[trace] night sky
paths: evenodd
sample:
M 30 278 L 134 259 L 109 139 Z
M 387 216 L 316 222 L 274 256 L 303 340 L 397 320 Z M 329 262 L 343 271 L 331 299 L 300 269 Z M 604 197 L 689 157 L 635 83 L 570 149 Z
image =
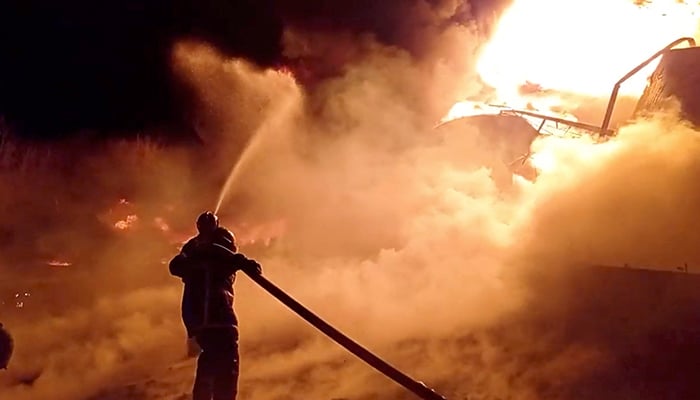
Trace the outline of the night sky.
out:
M 407 10 L 418 1 L 434 4 L 449 0 L 394 0 L 390 1 L 364 0 L 108 0 L 98 1 L 76 0 L 57 1 L 18 0 L 0 5 L 0 113 L 15 134 L 35 138 L 58 138 L 88 130 L 109 134 L 144 131 L 152 127 L 173 126 L 173 132 L 187 132 L 188 92 L 176 82 L 169 69 L 169 52 L 174 41 L 183 38 L 198 38 L 212 43 L 228 55 L 245 57 L 262 66 L 281 66 L 290 62 L 282 56 L 281 38 L 284 27 L 290 24 L 316 30 L 345 30 L 374 34 L 379 41 L 404 48 L 414 53 L 420 52 L 420 46 L 405 35 L 419 20 Z M 506 1 L 473 0 L 456 18 L 474 18 L 494 12 L 495 5 Z M 443 21 L 447 24 L 461 21 Z

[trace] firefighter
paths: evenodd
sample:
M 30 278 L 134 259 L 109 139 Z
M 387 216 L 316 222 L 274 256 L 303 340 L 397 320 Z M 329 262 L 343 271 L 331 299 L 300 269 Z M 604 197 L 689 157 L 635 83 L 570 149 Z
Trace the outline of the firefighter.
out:
M 8 331 L 4 327 L 2 323 L 0 323 L 0 369 L 7 369 L 8 365 L 12 355 L 14 347 L 14 343 L 12 338 Z
M 261 266 L 256 261 L 238 253 L 234 235 L 227 229 L 219 225 L 218 217 L 213 212 L 203 212 L 196 221 L 198 234 L 187 242 L 179 253 L 170 261 L 169 268 L 171 274 L 182 279 L 184 286 L 182 301 L 182 318 L 189 338 L 194 338 L 201 350 L 198 357 L 196 374 L 193 389 L 193 400 L 232 400 L 236 398 L 239 372 L 238 323 L 233 307 L 233 286 L 236 271 L 241 270 L 251 273 L 261 273 Z

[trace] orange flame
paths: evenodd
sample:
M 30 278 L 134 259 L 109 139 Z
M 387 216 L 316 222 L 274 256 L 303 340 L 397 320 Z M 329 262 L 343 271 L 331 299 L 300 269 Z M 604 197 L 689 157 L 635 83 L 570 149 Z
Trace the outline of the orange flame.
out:
M 492 38 L 482 51 L 477 66 L 480 75 L 485 82 L 496 89 L 500 100 L 515 107 L 522 107 L 523 99 L 519 89 L 526 84 L 536 84 L 543 88 L 591 96 L 607 97 L 616 81 L 639 63 L 674 40 L 686 36 L 695 37 L 698 25 L 698 6 L 675 0 L 659 0 L 644 2 L 628 0 L 588 0 L 572 1 L 550 0 L 516 0 L 502 17 Z M 646 85 L 646 78 L 656 65 L 653 64 L 621 86 L 620 94 L 639 95 Z
M 489 99 L 497 106 L 531 110 L 539 113 L 572 121 L 578 120 L 567 108 L 573 105 L 570 99 L 608 98 L 616 82 L 628 72 L 662 48 L 682 37 L 697 38 L 700 19 L 700 4 L 674 0 L 635 1 L 631 0 L 514 0 L 513 4 L 502 16 L 491 39 L 483 48 L 477 63 L 477 69 L 483 81 L 495 89 L 496 98 Z M 577 154 L 595 158 L 600 154 L 577 141 L 543 141 L 531 151 L 530 163 L 541 173 L 553 172 L 573 146 Z M 442 121 L 479 114 L 498 113 L 498 108 L 474 101 L 462 101 L 455 104 Z M 658 64 L 658 59 L 620 86 L 619 94 L 637 97 L 643 92 L 650 74 Z M 536 127 L 541 123 L 541 119 L 535 122 L 528 121 Z
M 445 122 L 450 121 L 457 118 L 477 115 L 492 114 L 498 114 L 502 109 L 482 102 L 474 101 L 470 101 L 461 101 L 454 104 L 445 117 L 440 121 Z
M 124 220 L 120 220 L 115 223 L 114 227 L 119 230 L 127 230 L 133 227 L 138 221 L 138 216 L 134 215 L 128 215 Z
M 68 267 L 72 265 L 70 262 L 58 260 L 51 260 L 47 262 L 47 265 L 53 267 Z

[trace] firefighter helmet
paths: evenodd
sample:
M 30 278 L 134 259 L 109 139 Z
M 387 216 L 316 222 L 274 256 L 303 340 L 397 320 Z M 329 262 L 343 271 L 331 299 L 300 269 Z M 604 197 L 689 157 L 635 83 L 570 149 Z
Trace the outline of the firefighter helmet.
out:
M 209 211 L 206 211 L 197 218 L 196 225 L 199 232 L 204 234 L 209 233 L 213 233 L 219 226 L 219 221 L 217 216 L 213 213 Z

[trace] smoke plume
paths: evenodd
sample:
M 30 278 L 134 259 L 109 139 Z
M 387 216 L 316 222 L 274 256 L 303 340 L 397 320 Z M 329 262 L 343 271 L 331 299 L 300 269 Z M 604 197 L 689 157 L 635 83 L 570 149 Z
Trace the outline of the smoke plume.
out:
M 164 262 L 176 253 L 178 244 L 193 232 L 192 219 L 204 208 L 214 208 L 223 186 L 220 220 L 238 234 L 242 251 L 261 261 L 265 275 L 328 321 L 415 378 L 422 380 L 450 398 L 508 399 L 639 398 L 660 389 L 636 383 L 626 364 L 636 354 L 655 354 L 648 337 L 682 317 L 655 310 L 652 305 L 672 301 L 671 293 L 641 294 L 628 289 L 626 301 L 617 301 L 619 290 L 582 273 L 581 265 L 635 265 L 669 269 L 700 263 L 692 220 L 700 203 L 693 180 L 699 171 L 700 133 L 668 114 L 633 122 L 608 141 L 539 137 L 531 147 L 541 171 L 535 182 L 516 179 L 508 192 L 496 185 L 476 128 L 444 135 L 432 128 L 455 100 L 482 93 L 473 66 L 481 38 L 471 25 L 445 23 L 460 13 L 457 3 L 416 1 L 407 6 L 409 21 L 425 21 L 417 31 L 432 35 L 399 36 L 413 45 L 404 50 L 383 39 L 340 29 L 337 33 L 291 26 L 285 32 L 287 54 L 318 60 L 332 50 L 344 56 L 341 69 L 306 88 L 289 72 L 258 68 L 241 59 L 229 59 L 209 44 L 191 40 L 178 43 L 172 51 L 173 71 L 194 89 L 202 147 L 178 148 L 132 143 L 113 144 L 79 160 L 76 177 L 57 167 L 25 172 L 23 181 L 5 173 L 3 187 L 22 181 L 2 212 L 14 237 L 36 237 L 48 230 L 52 239 L 11 246 L 14 262 L 33 257 L 41 248 L 49 256 L 69 247 L 72 267 L 50 271 L 55 280 L 41 285 L 10 266 L 1 265 L 17 279 L 7 285 L 30 287 L 37 301 L 7 317 L 6 324 L 17 338 L 17 353 L 10 370 L 0 376 L 0 395 L 15 399 L 175 399 L 189 391 L 194 361 L 184 359 L 184 332 L 178 316 L 181 282 L 169 276 Z M 323 337 L 242 276 L 236 284 L 242 355 L 241 397 L 253 399 L 411 398 L 402 390 Z M 50 220 L 34 216 L 23 200 L 50 197 L 55 207 Z M 614 320 L 619 314 L 631 316 L 624 330 Z M 610 312 L 591 321 L 591 309 Z M 659 355 L 659 368 L 673 364 Z M 42 269 L 30 278 L 49 276 Z

